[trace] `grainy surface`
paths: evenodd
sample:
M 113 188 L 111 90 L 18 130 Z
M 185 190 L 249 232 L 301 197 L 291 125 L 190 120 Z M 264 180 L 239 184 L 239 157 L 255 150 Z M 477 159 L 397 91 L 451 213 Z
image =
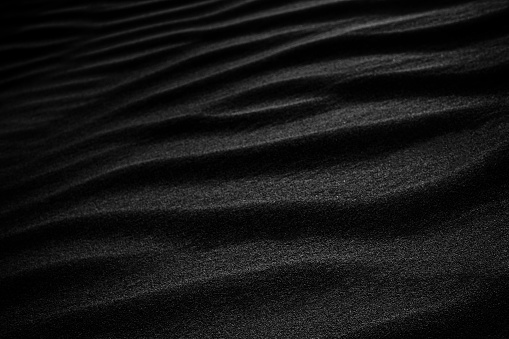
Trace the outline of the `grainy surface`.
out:
M 300 1 L 267 0 L 19 1 L 3 0 L 0 11 L 0 338 L 509 338 L 509 153 L 509 5 L 508 1 L 340 0 Z

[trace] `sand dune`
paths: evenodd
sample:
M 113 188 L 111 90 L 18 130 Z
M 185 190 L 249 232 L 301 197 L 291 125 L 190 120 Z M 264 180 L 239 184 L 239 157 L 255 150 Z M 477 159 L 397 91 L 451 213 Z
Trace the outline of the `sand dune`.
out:
M 0 317 L 0 338 L 509 338 L 509 250 L 509 3 L 504 0 L 461 1 L 341 0 L 298 1 L 244 0 L 44 1 L 17 0 L 0 3 L 0 18 L 5 25 L 0 33 Z

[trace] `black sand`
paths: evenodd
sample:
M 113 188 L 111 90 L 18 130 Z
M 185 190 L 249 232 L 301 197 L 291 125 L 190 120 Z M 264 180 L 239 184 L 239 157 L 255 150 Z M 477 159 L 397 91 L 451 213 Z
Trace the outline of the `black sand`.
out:
M 246 0 L 42 1 L 6 0 L 0 6 L 0 338 L 509 338 L 509 1 L 341 0 L 305 1 Z

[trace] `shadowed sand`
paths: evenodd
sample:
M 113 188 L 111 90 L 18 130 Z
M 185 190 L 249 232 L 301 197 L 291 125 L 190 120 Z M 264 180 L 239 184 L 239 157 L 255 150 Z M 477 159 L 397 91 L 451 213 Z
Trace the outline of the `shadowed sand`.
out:
M 297 1 L 251 0 L 40 1 L 17 0 L 0 3 L 0 18 L 5 24 L 0 37 L 0 338 L 508 338 L 509 275 L 509 3 L 501 0 L 460 1 L 342 0 Z

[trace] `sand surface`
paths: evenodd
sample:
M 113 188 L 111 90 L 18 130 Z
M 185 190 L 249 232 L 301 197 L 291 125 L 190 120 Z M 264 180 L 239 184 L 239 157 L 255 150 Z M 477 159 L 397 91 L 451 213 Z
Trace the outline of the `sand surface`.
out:
M 4 0 L 0 5 L 0 315 L 0 338 L 509 338 L 509 106 L 509 1 L 495 0 L 458 1 L 454 0 L 238 0 L 48 1 Z

